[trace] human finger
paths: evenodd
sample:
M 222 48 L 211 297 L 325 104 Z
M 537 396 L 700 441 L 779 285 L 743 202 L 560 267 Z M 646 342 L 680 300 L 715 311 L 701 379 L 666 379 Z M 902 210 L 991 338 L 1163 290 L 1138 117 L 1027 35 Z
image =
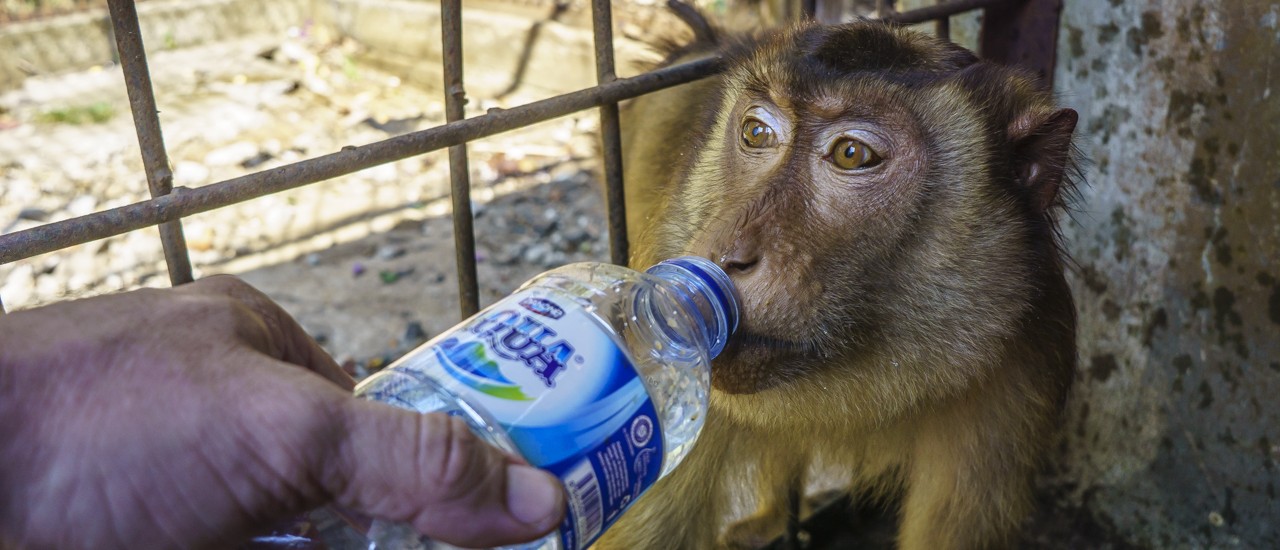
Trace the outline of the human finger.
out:
M 281 306 L 257 289 L 240 279 L 230 275 L 214 275 L 177 288 L 174 291 L 190 293 L 222 295 L 232 298 L 256 314 L 262 323 L 265 333 L 261 351 L 277 359 L 307 368 L 347 390 L 354 389 L 354 381 L 319 344 Z
M 336 484 L 330 488 L 339 506 L 389 520 L 408 523 L 436 540 L 469 547 L 485 547 L 528 541 L 546 533 L 559 524 L 564 515 L 565 497 L 562 485 L 554 477 L 509 456 L 475 436 L 461 419 L 439 414 L 421 414 L 380 404 L 352 399 L 348 408 L 346 441 L 336 449 L 333 466 L 344 470 L 325 477 Z

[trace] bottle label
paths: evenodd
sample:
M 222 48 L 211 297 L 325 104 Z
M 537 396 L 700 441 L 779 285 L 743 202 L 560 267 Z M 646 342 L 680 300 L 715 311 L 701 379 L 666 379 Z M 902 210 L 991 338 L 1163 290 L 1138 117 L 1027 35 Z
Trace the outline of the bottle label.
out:
M 630 360 L 610 336 L 584 308 L 569 298 L 518 293 L 495 304 L 458 329 L 414 353 L 422 360 L 407 360 L 392 368 L 413 375 L 425 375 L 487 413 L 502 426 L 530 464 L 550 471 L 562 480 L 569 496 L 569 508 L 560 532 L 566 550 L 580 550 L 596 539 L 640 494 L 656 481 L 663 464 L 663 443 L 656 410 Z

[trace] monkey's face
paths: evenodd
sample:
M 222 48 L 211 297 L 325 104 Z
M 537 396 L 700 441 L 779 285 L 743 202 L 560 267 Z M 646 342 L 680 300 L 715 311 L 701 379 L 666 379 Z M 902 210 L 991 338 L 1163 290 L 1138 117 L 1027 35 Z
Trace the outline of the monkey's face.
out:
M 1018 231 L 1000 228 L 1018 224 L 1017 204 L 989 191 L 993 151 L 979 111 L 944 77 L 921 77 L 919 70 L 951 73 L 974 60 L 971 55 L 892 32 L 873 24 L 836 31 L 800 32 L 779 39 L 738 60 L 724 76 L 723 94 L 715 122 L 677 187 L 667 214 L 669 253 L 698 254 L 718 262 L 733 279 L 741 295 L 743 315 L 739 331 L 713 366 L 713 386 L 728 393 L 755 393 L 824 369 L 859 364 L 850 358 L 878 355 L 887 364 L 910 359 L 909 343 L 933 339 L 962 346 L 986 324 L 1005 322 L 991 311 L 1018 308 L 1020 289 L 999 281 L 1017 280 L 1021 264 Z M 858 61 L 855 48 L 845 60 L 837 50 L 889 40 L 894 43 L 876 59 Z M 883 349 L 884 341 L 895 342 L 896 349 Z M 905 60 L 909 73 L 895 69 Z M 974 246 L 992 250 L 974 254 Z
M 865 87 L 854 93 L 813 95 L 799 102 L 773 87 L 766 89 L 747 89 L 732 97 L 698 169 L 704 177 L 691 177 L 689 191 L 700 196 L 721 198 L 693 214 L 694 233 L 686 253 L 701 254 L 720 263 L 732 277 L 742 296 L 744 315 L 740 332 L 713 372 L 716 388 L 733 393 L 755 392 L 802 374 L 816 363 L 842 352 L 855 317 L 871 314 L 855 304 L 874 282 L 869 268 L 901 235 L 903 224 L 920 205 L 921 175 L 929 160 L 918 121 L 883 88 Z

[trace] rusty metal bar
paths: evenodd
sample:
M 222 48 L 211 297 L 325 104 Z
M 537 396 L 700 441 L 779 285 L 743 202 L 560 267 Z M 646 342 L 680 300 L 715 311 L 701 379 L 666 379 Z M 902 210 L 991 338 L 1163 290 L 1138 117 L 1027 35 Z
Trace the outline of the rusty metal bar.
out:
M 878 19 L 887 20 L 894 13 L 892 3 L 893 5 L 893 0 L 876 0 L 875 15 Z
M 724 68 L 719 58 L 706 58 L 504 110 L 493 110 L 485 115 L 399 136 L 362 146 L 349 146 L 338 152 L 193 189 L 181 189 L 160 197 L 0 236 L 0 264 L 6 263 L 111 236 L 352 173 L 360 170 L 489 136 L 689 82 L 715 74 Z
M 801 12 L 801 19 L 809 19 L 811 20 L 816 19 L 818 10 L 817 5 L 817 0 L 801 0 L 800 10 Z
M 801 14 L 823 24 L 839 24 L 844 20 L 845 4 L 845 0 L 812 0 L 807 2 L 802 8 L 811 9 L 811 13 Z
M 449 162 L 456 263 L 461 317 L 465 319 L 479 312 L 479 298 L 469 172 L 467 149 L 465 143 L 449 146 Z M 465 119 L 464 107 L 467 102 L 463 74 L 461 0 L 441 0 L 444 81 L 445 87 L 446 120 L 450 123 Z
M 947 2 L 903 12 L 892 12 L 882 16 L 881 19 L 885 21 L 905 25 L 915 24 L 943 18 L 969 11 L 1014 3 L 1018 0 L 953 0 Z
M 111 0 L 108 2 L 126 87 L 151 196 L 155 198 L 169 194 L 172 190 L 172 174 L 161 131 L 155 99 L 135 6 L 133 0 Z M 193 281 L 191 265 L 180 220 L 176 219 L 159 225 L 160 235 L 171 283 L 175 286 Z
M 611 257 L 612 262 L 619 265 L 627 265 L 629 253 L 625 208 L 625 196 L 623 186 L 619 111 L 616 101 L 599 106 L 600 115 L 602 151 L 602 160 L 605 178 L 606 199 Z M 592 0 L 593 35 L 598 85 L 606 85 L 616 81 L 612 26 L 611 0 Z
M 1026 0 L 987 6 L 984 12 L 980 39 L 979 56 L 1000 63 L 1024 67 L 1038 74 L 1045 89 L 1052 89 L 1054 67 L 1056 63 L 1056 49 L 1060 14 L 1062 9 L 1062 0 Z

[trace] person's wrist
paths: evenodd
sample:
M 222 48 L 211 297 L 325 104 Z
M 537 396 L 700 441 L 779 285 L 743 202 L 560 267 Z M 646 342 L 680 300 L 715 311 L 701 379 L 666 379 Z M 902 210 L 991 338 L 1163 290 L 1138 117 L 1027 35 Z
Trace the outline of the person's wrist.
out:
M 55 535 L 34 526 L 52 514 L 57 514 L 46 503 L 52 500 L 55 489 L 42 482 L 50 479 L 46 471 L 57 458 L 54 442 L 47 441 L 49 422 L 57 422 L 55 417 L 71 392 L 65 379 L 71 368 L 82 367 L 70 360 L 78 353 L 66 317 L 48 314 L 47 308 L 0 314 L 0 548 L 23 548 L 30 544 L 40 545 L 42 537 Z
M 29 506 L 24 505 L 22 495 L 18 494 L 24 485 L 20 482 L 27 476 L 23 473 L 27 468 L 28 460 L 22 456 L 31 443 L 22 433 L 29 428 L 28 400 L 22 393 L 22 379 L 28 367 L 22 357 L 24 335 L 15 321 L 14 314 L 0 315 L 0 549 L 17 548 L 21 527 L 26 521 L 18 515 Z

